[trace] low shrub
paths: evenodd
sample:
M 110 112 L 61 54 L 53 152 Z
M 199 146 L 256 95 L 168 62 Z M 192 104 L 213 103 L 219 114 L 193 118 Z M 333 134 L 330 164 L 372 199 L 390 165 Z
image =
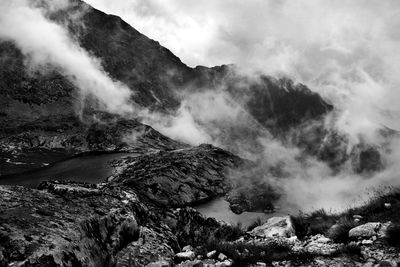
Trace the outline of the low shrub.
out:
M 258 217 L 258 218 L 247 227 L 247 231 L 250 231 L 257 227 L 262 225 L 264 223 L 261 219 L 261 218 Z
M 349 240 L 349 230 L 357 226 L 357 224 L 352 218 L 345 216 L 340 218 L 338 222 L 327 231 L 327 236 L 337 243 L 347 243 Z
M 299 239 L 301 239 L 305 237 L 307 235 L 308 231 L 310 225 L 304 213 L 300 212 L 299 215 L 295 216 L 291 216 L 291 220 L 292 220 L 296 235 Z
M 387 228 L 386 237 L 388 244 L 394 246 L 400 246 L 400 224 L 396 223 L 397 224 L 393 224 Z
M 245 232 L 241 224 L 242 223 L 238 223 L 234 225 L 225 224 L 216 229 L 213 235 L 216 239 L 223 241 L 232 241 L 236 240 L 245 234 Z
M 344 245 L 341 250 L 340 253 L 345 254 L 351 256 L 361 256 L 361 247 L 355 243 L 350 243 L 345 245 Z

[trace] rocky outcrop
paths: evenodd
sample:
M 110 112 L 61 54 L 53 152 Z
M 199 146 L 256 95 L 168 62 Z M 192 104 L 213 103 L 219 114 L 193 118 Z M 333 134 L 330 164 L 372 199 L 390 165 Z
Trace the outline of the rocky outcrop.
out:
M 172 238 L 172 239 L 176 238 L 167 230 L 161 231 L 156 231 L 153 229 L 146 227 L 141 227 L 139 240 L 133 242 L 129 244 L 116 255 L 116 267 L 145 266 L 153 262 L 162 261 L 168 266 L 170 266 L 170 264 L 173 260 L 175 254 L 173 249 L 170 244 L 177 241 L 173 240 L 171 243 L 167 241 Z
M 63 183 L 47 183 L 42 185 L 40 190 L 32 189 L 16 186 L 0 186 L 1 207 L 0 220 L 0 250 L 3 257 L 1 264 L 17 264 L 21 266 L 110 266 L 115 264 L 117 253 L 130 243 L 138 239 L 140 230 L 138 225 L 146 215 L 146 209 L 137 199 L 132 191 L 119 189 L 115 190 L 100 185 L 90 186 L 85 184 Z
M 132 188 L 143 197 L 158 205 L 170 207 L 175 207 L 188 205 L 207 200 L 217 196 L 225 194 L 230 189 L 230 183 L 227 178 L 231 169 L 239 168 L 246 162 L 242 159 L 228 152 L 210 145 L 201 145 L 197 147 L 147 154 L 140 157 L 127 157 L 115 163 L 118 172 L 108 180 L 114 184 L 128 186 Z

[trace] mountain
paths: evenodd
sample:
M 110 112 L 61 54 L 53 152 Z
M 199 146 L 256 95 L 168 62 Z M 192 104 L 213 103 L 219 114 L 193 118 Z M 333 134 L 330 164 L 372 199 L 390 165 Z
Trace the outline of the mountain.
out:
M 48 3 L 44 1 L 31 2 L 47 10 L 44 14 L 53 21 L 65 26 L 74 40 L 92 55 L 100 59 L 102 67 L 111 78 L 125 84 L 134 91 L 133 101 L 142 107 L 164 113 L 173 114 L 180 105 L 182 92 L 199 92 L 207 90 L 219 91 L 221 86 L 248 113 L 246 121 L 256 120 L 262 127 L 276 135 L 306 120 L 319 118 L 332 109 L 322 98 L 303 85 L 296 85 L 288 79 L 277 80 L 263 75 L 258 81 L 252 81 L 240 74 L 232 66 L 223 66 L 211 68 L 201 67 L 191 68 L 187 66 L 167 49 L 140 33 L 117 16 L 108 15 L 79 0 L 72 0 L 66 8 L 56 10 L 46 9 Z M 18 171 L 25 170 L 62 159 L 80 152 L 98 150 L 95 144 L 86 147 L 81 143 L 87 143 L 86 136 L 94 121 L 93 117 L 99 117 L 95 102 L 87 98 L 82 105 L 79 95 L 79 91 L 71 80 L 56 67 L 48 66 L 47 71 L 33 71 L 25 66 L 24 56 L 18 47 L 12 41 L 0 41 L 0 48 L 0 150 L 2 166 L 9 169 L 6 173 L 13 173 L 11 162 L 20 162 L 25 164 L 14 165 Z M 229 127 L 229 132 L 234 132 L 236 127 Z M 79 13 L 78 21 L 72 15 Z M 233 133 L 234 137 L 241 134 L 240 129 L 237 134 Z M 28 164 L 29 158 L 35 159 Z M 231 143 L 231 137 L 225 143 Z M 248 125 L 244 128 L 253 128 Z
M 246 75 L 236 66 L 228 65 L 190 68 L 166 48 L 142 34 L 118 17 L 104 13 L 79 0 L 69 0 L 67 5 L 52 9 L 54 2 L 47 0 L 29 1 L 30 7 L 40 7 L 45 17 L 66 29 L 71 39 L 98 61 L 104 71 L 115 83 L 126 85 L 132 92 L 130 102 L 138 109 L 161 119 L 178 118 L 182 109 L 191 112 L 193 121 L 209 135 L 214 144 L 190 145 L 162 134 L 155 125 L 147 124 L 144 114 L 115 114 L 103 108 L 95 96 L 82 97 L 73 77 L 50 63 L 42 69 L 31 69 L 28 58 L 13 40 L 0 40 L 0 266 L 168 266 L 181 263 L 185 266 L 231 266 L 233 262 L 251 264 L 292 261 L 306 267 L 310 260 L 328 257 L 335 264 L 343 259 L 353 261 L 351 253 L 357 253 L 357 261 L 367 262 L 359 256 L 384 252 L 395 260 L 398 250 L 388 247 L 381 231 L 387 223 L 373 229 L 371 239 L 349 244 L 349 230 L 363 220 L 389 218 L 396 223 L 400 222 L 394 210 L 400 206 L 396 193 L 358 211 L 350 210 L 348 214 L 328 215 L 322 210 L 307 216 L 271 218 L 278 223 L 271 228 L 281 236 L 267 236 L 271 222 L 254 222 L 262 225 L 246 233 L 243 229 L 205 217 L 191 207 L 224 196 L 233 212 L 239 213 L 250 211 L 274 212 L 276 202 L 286 195 L 277 183 L 270 184 L 270 177 L 279 182 L 291 178 L 285 167 L 288 162 L 277 153 L 289 153 L 301 168 L 306 168 L 310 157 L 326 162 L 334 172 L 349 162 L 355 172 L 368 175 L 384 167 L 382 156 L 389 143 L 380 146 L 361 142 L 350 147 L 349 138 L 325 125 L 325 115 L 335 113 L 335 108 L 318 94 L 286 77 L 276 78 L 261 74 Z M 228 118 L 215 114 L 204 120 L 206 108 L 219 102 L 204 103 L 220 95 L 235 114 Z M 202 261 L 194 261 L 195 254 L 206 258 L 207 252 L 215 253 Z M 386 129 L 380 135 L 397 135 L 394 131 Z M 272 150 L 277 142 L 286 150 Z M 278 160 L 265 157 L 269 153 Z M 377 240 L 378 245 L 367 247 Z M 190 102 L 190 97 L 199 103 Z

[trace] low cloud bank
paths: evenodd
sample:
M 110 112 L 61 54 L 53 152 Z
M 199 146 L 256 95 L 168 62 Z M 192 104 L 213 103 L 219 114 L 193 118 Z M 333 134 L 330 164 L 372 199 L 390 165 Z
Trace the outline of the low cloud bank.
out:
M 399 22 L 400 5 L 398 1 L 369 1 L 346 1 L 342 2 L 326 1 L 258 1 L 234 2 L 226 0 L 203 3 L 183 0 L 171 1 L 114 1 L 88 0 L 118 13 L 125 10 L 134 17 L 125 17 L 135 27 L 139 25 L 145 33 L 159 40 L 188 62 L 210 65 L 233 62 L 238 64 L 242 73 L 252 76 L 257 72 L 278 76 L 284 74 L 308 85 L 335 105 L 336 113 L 326 118 L 326 125 L 347 137 L 352 146 L 362 141 L 379 146 L 383 142 L 380 133 L 384 126 L 399 130 L 400 70 L 400 31 Z M 82 98 L 94 96 L 104 111 L 128 116 L 139 115 L 146 122 L 168 136 L 191 144 L 210 143 L 232 150 L 259 163 L 261 172 L 257 172 L 259 179 L 275 185 L 283 190 L 285 203 L 305 210 L 322 207 L 329 208 L 342 208 L 371 188 L 385 186 L 399 186 L 400 147 L 396 140 L 389 140 L 391 150 L 383 156 L 387 169 L 368 176 L 358 175 L 346 164 L 335 172 L 325 163 L 305 154 L 303 150 L 291 144 L 275 139 L 221 88 L 211 91 L 183 94 L 181 108 L 173 115 L 160 114 L 136 107 L 130 102 L 134 89 L 110 78 L 101 66 L 101 62 L 77 44 L 64 27 L 46 18 L 47 10 L 26 0 L 0 0 L 0 7 L 3 13 L 0 18 L 0 39 L 14 42 L 27 58 L 26 65 L 34 69 L 45 69 L 49 66 L 58 70 L 79 88 Z M 68 8 L 70 2 L 65 0 L 49 1 L 51 10 Z M 275 177 L 269 170 L 277 166 L 281 168 L 284 177 Z M 130 138 L 134 139 L 138 136 L 134 132 Z
M 40 6 L 38 1 L 16 0 L 14 1 L 0 0 L 0 8 L 2 12 L 0 19 L 0 40 L 13 41 L 26 57 L 26 64 L 31 69 L 39 69 L 44 72 L 48 67 L 57 69 L 69 79 L 80 91 L 82 98 L 89 96 L 95 97 L 99 102 L 102 109 L 113 113 L 122 114 L 132 113 L 134 109 L 130 101 L 132 90 L 120 82 L 112 80 L 102 68 L 99 60 L 91 56 L 88 52 L 78 45 L 76 41 L 72 38 L 64 27 L 46 18 L 45 14 L 50 10 L 66 9 L 70 4 L 68 0 L 59 0 L 46 2 L 49 6 L 45 8 Z

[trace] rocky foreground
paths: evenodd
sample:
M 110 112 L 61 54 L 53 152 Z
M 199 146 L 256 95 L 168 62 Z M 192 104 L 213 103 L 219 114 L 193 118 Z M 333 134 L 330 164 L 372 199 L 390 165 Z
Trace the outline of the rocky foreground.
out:
M 396 266 L 400 259 L 400 249 L 388 244 L 388 230 L 395 224 L 382 220 L 396 214 L 400 201 L 398 195 L 367 210 L 357 210 L 358 214 L 347 214 L 347 222 L 343 218 L 321 214 L 312 219 L 288 216 L 271 218 L 265 222 L 257 222 L 249 230 L 204 217 L 189 206 L 218 196 L 231 195 L 239 188 L 227 178 L 232 172 L 251 167 L 250 163 L 224 150 L 208 145 L 203 145 L 196 147 L 185 147 L 179 149 L 147 152 L 139 156 L 129 156 L 113 162 L 115 173 L 102 183 L 91 184 L 68 181 L 43 181 L 37 189 L 18 186 L 0 186 L 0 266 L 176 266 Z
M 378 222 L 361 223 L 360 216 L 355 218 L 359 225 L 347 232 L 350 242 L 336 243 L 330 238 L 320 234 L 307 236 L 301 239 L 296 236 L 296 224 L 291 217 L 275 217 L 247 232 L 237 227 L 227 225 L 210 218 L 205 218 L 192 208 L 173 208 L 168 205 L 162 208 L 147 200 L 142 200 L 135 189 L 128 186 L 113 183 L 89 184 L 69 182 L 43 182 L 38 189 L 33 189 L 16 186 L 0 186 L 0 266 L 180 266 L 328 266 L 396 266 L 400 259 L 400 249 L 387 245 L 386 234 L 390 222 L 382 224 Z M 330 231 L 335 231 L 337 225 L 331 227 Z

